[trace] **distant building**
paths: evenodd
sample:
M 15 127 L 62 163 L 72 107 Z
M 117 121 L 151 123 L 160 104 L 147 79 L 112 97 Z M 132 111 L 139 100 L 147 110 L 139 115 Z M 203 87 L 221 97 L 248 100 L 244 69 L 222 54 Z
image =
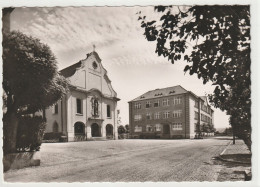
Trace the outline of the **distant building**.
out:
M 116 93 L 111 86 L 111 82 L 107 75 L 107 72 L 102 65 L 99 55 L 94 51 L 88 54 L 87 53 L 87 58 L 60 71 L 60 74 L 64 76 L 70 83 L 69 93 L 65 96 L 55 106 L 51 107 L 45 111 L 45 114 L 47 121 L 46 133 L 59 133 L 59 132 L 68 137 L 68 141 L 75 141 L 92 139 L 94 137 L 112 138 L 116 140 L 118 136 L 117 129 L 117 102 L 119 100 Z
M 178 85 L 178 86 L 171 87 L 149 91 L 129 102 L 129 111 L 130 133 L 131 137 L 142 138 L 164 138 L 168 139 L 175 138 L 194 138 L 197 131 L 198 134 L 203 124 L 210 124 L 214 126 L 214 112 L 208 103 L 206 96 L 200 97 Z

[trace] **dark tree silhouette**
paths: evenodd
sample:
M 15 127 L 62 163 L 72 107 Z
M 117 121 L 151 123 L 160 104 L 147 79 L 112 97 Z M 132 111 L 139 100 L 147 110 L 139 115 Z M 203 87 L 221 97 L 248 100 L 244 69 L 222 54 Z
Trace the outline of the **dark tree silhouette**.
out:
M 126 132 L 126 130 L 124 126 L 123 125 L 119 125 L 121 126 L 118 126 L 118 134 L 122 134 Z
M 3 33 L 3 85 L 4 93 L 3 97 L 4 105 L 3 126 L 4 134 L 3 132 L 4 142 L 4 153 L 11 153 L 16 151 L 16 139 L 18 123 L 18 117 L 23 115 L 32 114 L 38 111 L 41 111 L 57 102 L 67 90 L 67 82 L 64 77 L 60 76 L 57 71 L 57 63 L 53 54 L 48 46 L 41 43 L 38 39 L 27 36 L 20 32 L 14 31 L 9 33 Z

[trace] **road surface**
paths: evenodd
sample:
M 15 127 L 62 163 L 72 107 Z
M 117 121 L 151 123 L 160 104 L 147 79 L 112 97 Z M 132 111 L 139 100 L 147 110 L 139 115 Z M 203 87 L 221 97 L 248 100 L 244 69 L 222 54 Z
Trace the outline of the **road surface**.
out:
M 219 172 L 223 166 L 214 163 L 214 157 L 218 156 L 227 146 L 231 140 L 223 138 L 208 138 L 210 139 L 190 140 L 138 140 L 136 139 L 104 141 L 75 142 L 65 143 L 43 143 L 41 149 L 41 166 L 26 168 L 18 170 L 10 170 L 3 175 L 6 182 L 134 182 L 138 181 L 142 182 L 149 181 L 156 182 L 161 181 L 165 182 L 172 181 L 217 181 Z

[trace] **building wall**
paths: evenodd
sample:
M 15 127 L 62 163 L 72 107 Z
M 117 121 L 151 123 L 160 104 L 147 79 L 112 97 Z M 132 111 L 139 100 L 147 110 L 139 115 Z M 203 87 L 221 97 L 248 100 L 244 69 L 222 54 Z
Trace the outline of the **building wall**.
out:
M 59 101 L 57 102 L 58 106 L 58 112 L 56 115 L 54 112 L 54 107 L 55 105 L 52 106 L 47 109 L 45 113 L 46 117 L 46 121 L 47 125 L 45 131 L 46 133 L 53 132 L 53 126 L 55 122 L 58 124 L 58 132 L 62 132 L 62 127 L 63 129 L 61 115 L 60 116 L 61 111 L 61 101 Z
M 147 99 L 136 101 L 129 102 L 129 114 L 130 132 L 132 136 L 140 137 L 144 137 L 150 135 L 148 134 L 168 138 L 167 137 L 163 135 L 163 130 L 160 132 L 155 131 L 147 132 L 146 125 L 152 125 L 153 129 L 156 124 L 170 124 L 170 134 L 169 138 L 194 138 L 196 133 L 196 126 L 198 122 L 201 126 L 204 121 L 200 118 L 201 113 L 210 117 L 212 117 L 209 114 L 201 110 L 200 109 L 200 105 L 195 107 L 195 102 L 199 103 L 200 99 L 189 93 L 185 93 L 180 95 L 166 96 L 158 98 Z M 178 105 L 173 105 L 173 98 L 178 96 L 182 96 L 182 103 Z M 175 118 L 173 116 L 173 110 L 182 110 L 182 113 L 181 117 Z M 173 124 L 177 123 L 182 123 L 182 129 L 179 130 L 173 129 Z M 162 116 L 164 111 L 170 111 L 170 117 L 164 120 Z M 162 106 L 162 99 L 169 99 L 169 106 Z M 134 116 L 138 114 L 142 115 L 142 120 L 138 121 L 135 121 Z M 135 126 L 142 126 L 142 132 L 135 132 Z M 152 107 L 150 108 L 144 108 L 147 101 L 151 101 Z M 155 119 L 153 115 L 157 112 L 161 113 L 160 119 Z M 154 107 L 153 103 L 160 99 L 160 107 Z M 135 103 L 141 103 L 141 109 L 135 109 Z M 152 119 L 146 119 L 146 113 L 152 113 Z M 198 112 L 198 118 L 195 118 L 195 112 Z
M 195 117 L 195 102 L 194 97 L 193 99 L 190 95 L 189 100 L 189 123 L 190 127 L 189 134 L 190 138 L 194 138 L 195 136 L 195 122 L 196 124 Z
M 132 135 L 150 134 L 155 133 L 158 135 L 163 136 L 163 130 L 160 132 L 147 132 L 146 129 L 146 125 L 152 125 L 154 129 L 155 124 L 169 124 L 170 126 L 170 138 L 180 137 L 185 138 L 185 131 L 188 138 L 189 130 L 189 126 L 187 112 L 185 113 L 186 108 L 185 106 L 187 103 L 185 94 L 182 95 L 177 95 L 158 98 L 155 98 L 147 100 L 138 101 L 129 103 L 130 127 L 130 131 Z M 178 96 L 182 96 L 182 103 L 177 105 L 173 105 L 173 98 Z M 173 130 L 173 126 L 171 124 L 173 123 L 182 123 L 182 130 Z M 182 110 L 182 114 L 181 117 L 175 118 L 173 118 L 173 111 L 176 110 Z M 138 121 L 134 121 L 134 117 L 137 113 L 142 115 L 142 120 Z M 163 112 L 166 112 L 164 111 L 169 111 L 170 113 L 170 117 L 165 119 L 163 117 Z M 169 106 L 163 106 L 162 103 L 163 99 L 169 99 Z M 135 132 L 135 126 L 137 125 L 142 126 L 142 132 Z M 150 108 L 145 108 L 145 105 L 147 101 L 151 101 L 152 107 Z M 141 109 L 135 109 L 135 103 L 141 103 Z M 154 101 L 155 103 L 158 99 L 160 102 L 160 106 L 158 107 L 154 107 Z M 160 119 L 155 119 L 155 116 L 154 116 L 156 112 L 160 112 Z M 146 114 L 150 112 L 152 116 L 150 120 L 146 119 Z
M 74 141 L 74 126 L 76 122 L 80 122 L 84 124 L 86 137 L 89 139 L 91 138 L 91 125 L 96 122 L 100 128 L 102 137 L 106 137 L 106 124 L 112 124 L 113 128 L 115 139 L 117 139 L 117 122 L 116 109 L 117 105 L 116 94 L 111 85 L 111 81 L 108 79 L 106 70 L 103 67 L 100 60 L 93 54 L 86 59 L 82 60 L 81 67 L 77 68 L 72 76 L 66 79 L 71 83 L 69 84 L 76 86 L 76 88 L 71 88 L 69 93 L 65 96 L 58 102 L 59 110 L 59 114 L 53 114 L 51 108 L 46 110 L 47 125 L 46 132 L 52 132 L 52 124 L 56 120 L 59 125 L 59 129 L 63 129 L 63 134 L 67 135 L 69 141 Z M 99 116 L 93 117 L 92 112 L 92 99 L 93 97 L 98 99 L 99 103 Z M 79 99 L 82 101 L 82 114 L 77 114 L 77 105 L 76 100 Z M 107 117 L 107 105 L 110 105 L 111 117 Z M 93 66 L 93 62 L 95 62 L 97 66 L 95 69 Z

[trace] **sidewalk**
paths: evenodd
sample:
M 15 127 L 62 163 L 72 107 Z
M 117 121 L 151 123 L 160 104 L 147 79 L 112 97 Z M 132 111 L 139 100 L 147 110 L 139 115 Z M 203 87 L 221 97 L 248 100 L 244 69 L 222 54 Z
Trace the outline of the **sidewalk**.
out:
M 244 140 L 238 139 L 236 139 L 234 145 L 232 140 L 229 145 L 226 148 L 220 155 L 219 158 L 224 161 L 232 162 L 237 163 L 251 164 L 251 153 L 243 141 Z
M 243 141 L 244 140 L 236 139 L 235 143 L 234 145 L 232 139 L 223 152 L 218 157 L 222 162 L 224 168 L 219 172 L 218 182 L 219 181 L 245 181 L 251 180 L 252 176 L 251 171 L 251 153 Z

